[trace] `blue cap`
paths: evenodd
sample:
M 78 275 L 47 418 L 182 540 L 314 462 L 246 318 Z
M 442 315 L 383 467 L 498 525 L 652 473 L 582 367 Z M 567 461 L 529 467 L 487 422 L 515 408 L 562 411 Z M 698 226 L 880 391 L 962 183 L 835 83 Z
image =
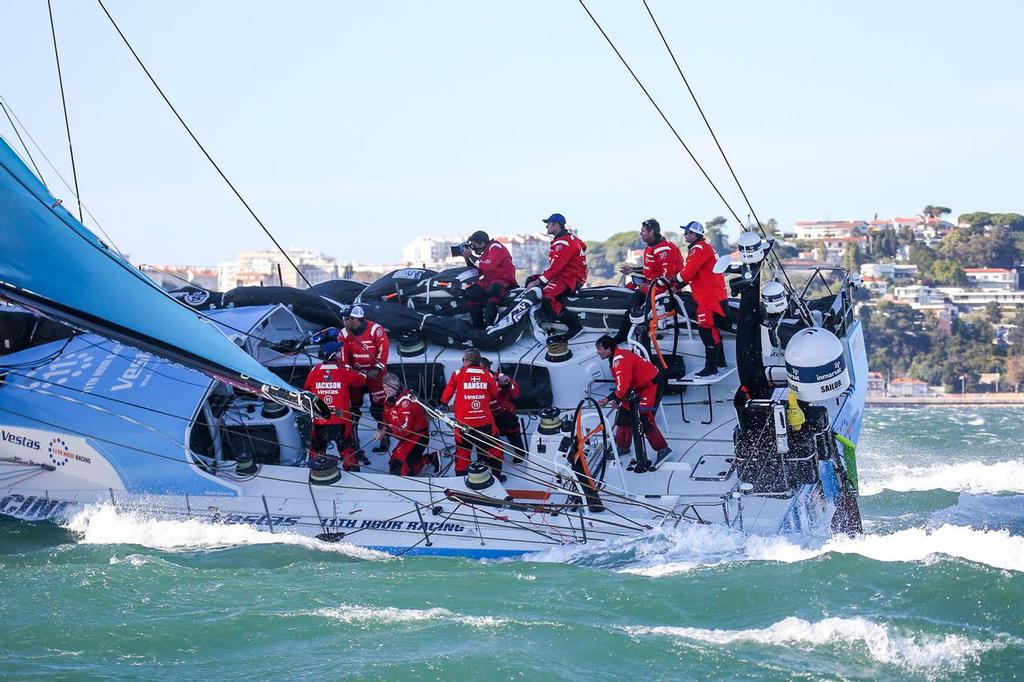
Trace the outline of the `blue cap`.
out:
M 554 222 L 565 226 L 566 222 L 565 217 L 561 214 L 557 213 L 553 213 L 547 218 L 542 221 L 546 223 L 550 222 Z
M 683 232 L 691 232 L 701 236 L 705 236 L 705 228 L 700 222 L 692 221 L 683 227 L 682 225 Z

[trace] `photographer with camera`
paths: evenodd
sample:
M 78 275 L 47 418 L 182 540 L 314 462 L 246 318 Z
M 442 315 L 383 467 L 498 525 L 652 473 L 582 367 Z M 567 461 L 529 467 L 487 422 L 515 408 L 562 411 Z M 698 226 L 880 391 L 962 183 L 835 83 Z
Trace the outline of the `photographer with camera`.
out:
M 490 238 L 485 231 L 476 231 L 469 238 L 461 252 L 467 259 L 467 263 L 476 266 L 479 272 L 479 277 L 467 291 L 467 302 L 474 327 L 484 330 L 496 320 L 500 303 L 509 290 L 518 286 L 515 273 L 516 269 L 509 252 L 503 244 Z

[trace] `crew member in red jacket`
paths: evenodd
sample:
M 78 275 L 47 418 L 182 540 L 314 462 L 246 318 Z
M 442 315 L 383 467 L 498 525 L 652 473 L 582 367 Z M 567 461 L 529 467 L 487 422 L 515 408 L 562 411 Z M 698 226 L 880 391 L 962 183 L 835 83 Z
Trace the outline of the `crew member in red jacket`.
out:
M 331 416 L 326 419 L 318 417 L 313 418 L 309 459 L 311 468 L 323 462 L 328 444 L 333 441 L 336 446 L 345 471 L 359 471 L 359 462 L 356 456 L 352 435 L 352 413 L 350 407 L 349 388 L 345 382 L 346 372 L 333 362 L 324 362 L 313 367 L 306 379 L 304 389 L 316 394 L 331 409 Z
M 712 271 L 718 258 L 714 249 L 704 238 L 705 229 L 701 223 L 694 221 L 682 227 L 685 241 L 689 244 L 686 261 L 679 275 L 679 287 L 689 284 L 697 309 L 697 322 L 699 333 L 705 347 L 705 367 L 696 375 L 702 377 L 711 376 L 717 373 L 718 368 L 726 366 L 724 349 L 718 328 L 726 323 L 724 310 L 726 301 L 725 281 L 723 275 Z
M 426 414 L 413 392 L 403 386 L 398 376 L 388 373 L 383 380 L 383 389 L 387 397 L 384 406 L 384 422 L 375 437 L 379 440 L 392 435 L 397 442 L 391 454 L 389 469 L 392 474 L 404 476 L 418 476 L 430 458 L 424 453 L 429 442 L 429 422 Z M 435 472 L 439 468 L 435 460 Z
M 526 451 L 523 437 L 522 426 L 518 419 L 514 402 L 520 395 L 520 387 L 515 379 L 499 371 L 493 371 L 491 361 L 487 358 L 481 358 L 481 366 L 493 375 L 498 387 L 498 396 L 490 402 L 491 409 L 499 435 L 507 439 L 512 449 L 512 462 L 521 463 L 525 457 Z
M 361 383 L 356 377 L 350 382 L 351 402 L 354 415 L 353 426 L 353 437 L 358 445 L 358 423 L 365 394 L 370 393 L 370 411 L 379 426 L 382 420 L 385 396 L 381 379 L 386 371 L 389 352 L 389 339 L 385 329 L 377 323 L 365 321 L 365 312 L 361 306 L 354 304 L 346 315 L 343 329 L 339 333 L 338 340 L 341 344 L 339 352 L 340 365 L 365 378 Z M 373 451 L 378 452 L 387 452 L 388 444 L 385 438 Z
M 654 218 L 643 221 L 639 234 L 646 246 L 643 256 L 643 262 L 641 270 L 644 282 L 640 284 L 630 281 L 625 286 L 636 291 L 647 297 L 651 284 L 655 279 L 662 278 L 670 282 L 675 281 L 683 266 L 683 260 L 681 252 L 678 246 L 662 236 L 660 225 Z M 638 269 L 631 266 L 621 266 L 620 273 L 631 276 Z M 666 288 L 663 284 L 655 288 L 656 293 L 665 292 Z
M 677 282 L 679 273 L 683 266 L 683 259 L 679 247 L 662 236 L 660 225 L 654 218 L 643 221 L 639 234 L 646 247 L 643 254 L 642 271 L 643 283 L 637 283 L 631 280 L 625 285 L 636 292 L 631 302 L 632 307 L 640 307 L 648 300 L 652 283 L 657 279 L 663 279 L 670 283 Z M 619 332 L 615 338 L 620 343 L 626 340 L 630 324 L 628 315 L 623 318 Z M 620 268 L 621 273 L 628 276 L 634 274 L 638 268 L 626 265 Z M 655 294 L 659 294 L 667 290 L 666 285 L 660 284 L 655 287 Z
M 549 251 L 550 265 L 541 275 L 533 275 L 527 279 L 527 287 L 542 287 L 542 305 L 545 312 L 551 319 L 562 322 L 568 327 L 567 336 L 571 338 L 581 331 L 582 327 L 576 314 L 564 307 L 562 299 L 567 295 L 573 294 L 581 288 L 587 279 L 586 244 L 565 228 L 566 221 L 564 216 L 556 213 L 545 219 L 547 233 L 553 237 Z
M 615 441 L 619 455 L 628 454 L 633 433 L 632 406 L 629 401 L 630 393 L 634 395 L 647 440 L 656 453 L 659 461 L 672 452 L 655 421 L 659 400 L 658 369 L 651 363 L 631 351 L 618 348 L 614 339 L 608 335 L 603 335 L 596 342 L 596 349 L 600 358 L 609 361 L 615 385 L 613 392 L 598 403 L 602 407 L 612 402 L 618 403 L 620 407 L 616 419 Z M 647 463 L 638 459 L 635 471 L 642 472 L 647 468 Z
M 494 323 L 502 300 L 510 289 L 518 287 L 516 279 L 516 269 L 508 249 L 496 240 L 492 240 L 485 231 L 478 231 L 469 236 L 468 242 L 473 257 L 466 260 L 473 263 L 479 272 L 479 277 L 469 289 L 467 293 L 467 300 L 473 325 L 480 329 L 484 329 Z
M 441 403 L 446 404 L 454 399 L 454 417 L 459 426 L 455 431 L 456 458 L 455 475 L 467 474 L 473 448 L 477 450 L 478 460 L 490 467 L 500 481 L 505 479 L 501 472 L 503 458 L 497 446 L 497 431 L 490 405 L 498 395 L 498 386 L 492 374 L 480 366 L 481 357 L 479 351 L 471 348 L 463 353 L 463 367 L 453 372 L 441 396 Z

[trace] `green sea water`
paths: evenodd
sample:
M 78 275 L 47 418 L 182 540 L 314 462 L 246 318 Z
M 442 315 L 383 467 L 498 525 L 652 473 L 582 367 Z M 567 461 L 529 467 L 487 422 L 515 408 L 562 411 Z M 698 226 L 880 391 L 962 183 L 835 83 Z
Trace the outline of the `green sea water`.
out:
M 865 536 L 812 544 L 789 539 L 748 537 L 724 528 L 694 527 L 610 547 L 551 552 L 523 560 L 495 562 L 434 558 L 394 558 L 297 537 L 272 536 L 247 529 L 123 516 L 108 507 L 91 510 L 61 526 L 0 520 L 0 675 L 5 679 L 518 679 L 545 680 L 646 679 L 1015 679 L 1024 660 L 1024 464 L 1020 410 L 1004 408 L 950 409 L 869 409 L 859 452 Z

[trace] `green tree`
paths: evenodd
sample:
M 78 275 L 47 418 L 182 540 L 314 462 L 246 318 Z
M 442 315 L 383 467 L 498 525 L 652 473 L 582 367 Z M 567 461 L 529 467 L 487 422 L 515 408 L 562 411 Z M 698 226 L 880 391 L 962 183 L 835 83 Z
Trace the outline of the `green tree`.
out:
M 729 250 L 725 237 L 723 228 L 728 219 L 722 216 L 717 216 L 705 222 L 705 227 L 706 233 L 705 238 L 719 255 L 725 253 Z
M 966 283 L 966 277 L 963 271 L 957 262 L 953 260 L 938 259 L 933 261 L 927 272 L 928 278 L 938 285 L 955 286 L 961 285 Z
M 945 258 L 957 261 L 963 267 L 979 267 L 1012 268 L 1019 257 L 1014 238 L 1005 227 L 995 226 L 988 229 L 964 228 L 950 232 L 939 245 L 939 253 Z
M 1001 306 L 995 301 L 990 301 L 985 306 L 983 310 L 985 320 L 994 325 L 999 324 L 1002 322 L 1003 315 Z
M 941 206 L 926 205 L 922 211 L 923 215 L 932 218 L 937 218 L 951 213 L 951 209 L 947 207 Z
M 909 254 L 909 262 L 918 266 L 918 278 L 922 279 L 929 276 L 928 274 L 933 263 L 937 260 L 938 256 L 932 248 L 921 242 L 915 242 L 910 245 Z
M 851 272 L 859 272 L 860 266 L 864 261 L 859 245 L 855 243 L 849 243 L 844 247 L 844 251 L 841 260 L 841 266 Z

